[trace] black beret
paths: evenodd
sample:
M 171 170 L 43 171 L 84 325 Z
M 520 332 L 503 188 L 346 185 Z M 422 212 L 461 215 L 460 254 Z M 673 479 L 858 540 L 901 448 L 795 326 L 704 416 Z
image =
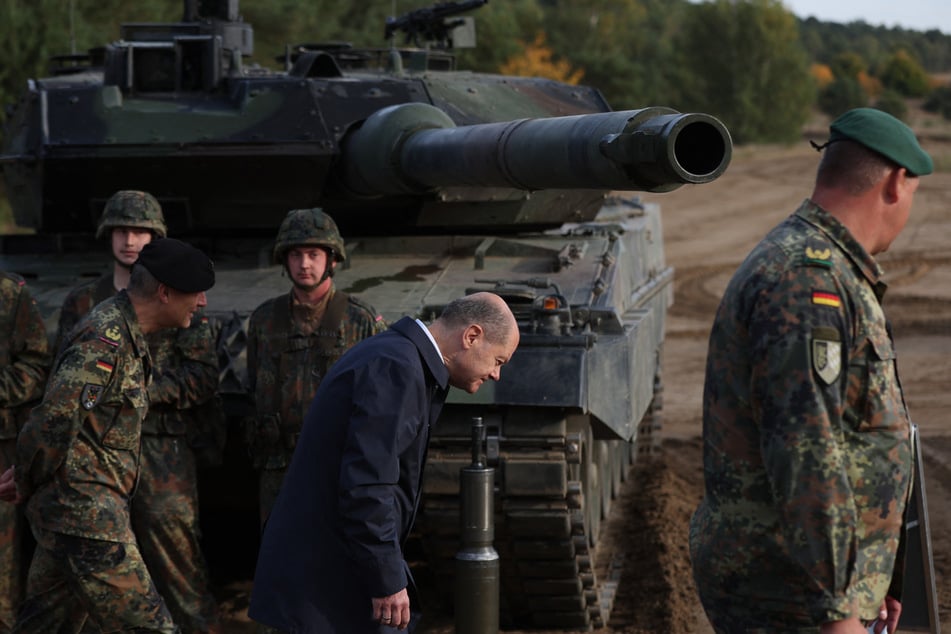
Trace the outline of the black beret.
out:
M 173 238 L 160 238 L 147 243 L 140 252 L 136 263 L 145 267 L 157 280 L 178 291 L 189 293 L 194 293 L 208 290 L 215 284 L 215 276 L 213 263 L 203 252 L 191 245 Z
M 830 126 L 830 142 L 847 139 L 857 142 L 878 153 L 900 166 L 913 175 L 920 176 L 932 173 L 933 169 L 932 159 L 920 146 L 912 130 L 898 119 L 880 110 L 872 108 L 857 108 L 840 115 Z

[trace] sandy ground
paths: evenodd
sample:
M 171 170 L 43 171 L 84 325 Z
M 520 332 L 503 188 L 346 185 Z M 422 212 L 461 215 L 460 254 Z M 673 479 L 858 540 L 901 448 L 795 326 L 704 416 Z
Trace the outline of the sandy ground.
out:
M 625 486 L 618 505 L 622 515 L 610 528 L 624 545 L 625 566 L 610 626 L 596 631 L 600 633 L 707 634 L 712 632 L 702 613 L 691 576 L 687 550 L 687 524 L 702 492 L 701 433 L 700 412 L 707 335 L 719 297 L 734 269 L 763 234 L 792 211 L 810 192 L 819 155 L 804 142 L 792 147 L 738 148 L 726 174 L 714 183 L 642 198 L 662 205 L 668 262 L 676 268 L 675 295 L 664 352 L 664 439 L 661 455 L 649 462 L 642 462 Z M 889 252 L 880 257 L 891 285 L 884 305 L 895 329 L 902 378 L 910 411 L 922 432 L 940 617 L 945 629 L 951 632 L 951 415 L 951 293 L 951 200 L 950 143 L 935 136 L 924 144 L 946 169 L 922 180 L 908 226 Z M 243 617 L 240 598 L 225 631 L 253 631 Z M 452 632 L 450 615 L 437 614 L 427 633 Z

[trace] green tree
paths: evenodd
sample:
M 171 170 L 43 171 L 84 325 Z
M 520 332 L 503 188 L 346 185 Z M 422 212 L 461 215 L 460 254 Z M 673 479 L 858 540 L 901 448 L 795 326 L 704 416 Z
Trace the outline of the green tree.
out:
M 675 60 L 671 46 L 673 36 L 686 3 L 660 0 L 549 0 L 543 3 L 545 10 L 545 31 L 556 55 L 566 57 L 574 68 L 584 69 L 584 83 L 598 87 L 615 109 L 627 109 L 669 103 L 675 94 L 672 85 L 676 75 Z
M 929 94 L 924 103 L 923 107 L 926 111 L 939 114 L 944 118 L 951 120 L 951 85 L 946 84 L 937 87 Z
M 835 77 L 857 79 L 862 72 L 866 70 L 867 66 L 866 62 L 857 53 L 849 51 L 840 53 L 834 58 L 830 66 Z
M 907 116 L 908 108 L 906 100 L 903 96 L 894 91 L 886 90 L 875 103 L 873 107 L 888 113 L 901 120 L 905 120 Z
M 879 73 L 882 84 L 887 88 L 907 97 L 922 97 L 928 94 L 930 87 L 928 75 L 916 59 L 907 50 L 899 49 L 888 58 Z
M 868 105 L 868 96 L 857 79 L 852 77 L 839 77 L 820 92 L 818 100 L 819 108 L 825 113 L 833 117 L 837 116 L 852 108 L 861 107 Z
M 3 62 L 0 66 L 0 103 L 7 104 L 18 98 L 26 89 L 27 79 L 44 73 L 53 35 L 66 35 L 67 29 L 57 26 L 56 21 L 43 19 L 45 14 L 54 10 L 58 4 L 52 0 L 39 0 L 29 3 L 6 0 L 0 3 L 0 58 Z M 5 120 L 5 109 L 0 109 L 0 123 Z
M 522 54 L 522 41 L 531 41 L 536 33 L 545 32 L 543 9 L 536 0 L 513 0 L 506 2 L 490 2 L 471 14 L 476 20 L 477 48 L 457 51 L 458 67 L 483 72 L 496 72 L 509 60 Z M 560 56 L 559 50 L 552 46 L 552 50 L 556 57 Z
M 716 0 L 689 6 L 676 47 L 684 62 L 681 66 L 687 72 L 682 77 L 683 101 L 689 107 L 721 117 L 738 143 L 791 141 L 798 137 L 815 98 L 815 83 L 810 73 L 809 62 L 800 43 L 796 19 L 778 0 Z

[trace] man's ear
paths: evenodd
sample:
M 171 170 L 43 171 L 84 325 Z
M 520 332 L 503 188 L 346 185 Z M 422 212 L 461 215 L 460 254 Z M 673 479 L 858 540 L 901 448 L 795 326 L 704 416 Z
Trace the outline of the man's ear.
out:
M 157 294 L 159 301 L 164 304 L 168 303 L 170 299 L 170 288 L 165 284 L 160 282 L 158 285 Z
M 483 336 L 484 332 L 481 326 L 477 324 L 470 324 L 463 332 L 463 349 L 469 349 Z
M 905 182 L 909 177 L 905 168 L 897 168 L 890 170 L 885 180 L 882 192 L 883 197 L 888 204 L 894 204 L 899 201 Z

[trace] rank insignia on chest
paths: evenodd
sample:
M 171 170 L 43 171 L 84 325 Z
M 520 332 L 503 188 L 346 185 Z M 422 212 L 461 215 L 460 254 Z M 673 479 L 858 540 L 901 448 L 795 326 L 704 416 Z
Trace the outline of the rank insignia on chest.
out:
M 842 348 L 839 334 L 834 328 L 816 328 L 813 332 L 811 349 L 812 363 L 813 368 L 819 378 L 826 384 L 832 384 L 839 376 L 841 369 L 841 360 Z
M 96 406 L 104 388 L 102 385 L 88 383 L 84 385 L 80 398 L 82 407 L 87 410 L 91 410 Z

